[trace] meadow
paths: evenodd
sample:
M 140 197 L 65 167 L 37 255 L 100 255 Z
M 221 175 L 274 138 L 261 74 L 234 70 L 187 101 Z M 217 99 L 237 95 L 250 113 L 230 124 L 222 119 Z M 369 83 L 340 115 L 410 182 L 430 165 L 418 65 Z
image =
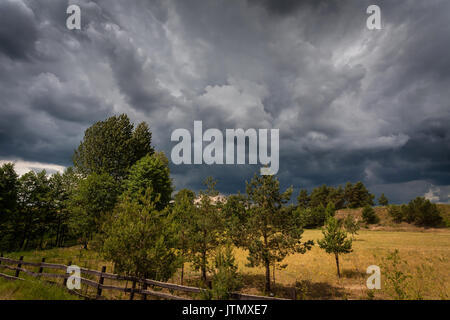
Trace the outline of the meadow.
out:
M 327 254 L 316 245 L 308 253 L 290 255 L 281 263 L 288 265 L 283 268 L 279 266 L 275 269 L 275 285 L 272 293 L 278 297 L 304 299 L 396 299 L 394 290 L 385 283 L 386 278 L 383 272 L 383 260 L 397 248 L 401 259 L 407 263 L 400 263 L 399 270 L 410 277 L 401 285 L 408 299 L 450 299 L 450 286 L 448 282 L 450 278 L 450 229 L 413 229 L 416 231 L 386 231 L 361 229 L 353 242 L 353 253 L 341 256 L 341 267 L 342 277 L 338 279 L 334 257 Z M 23 254 L 26 261 L 37 261 L 46 256 L 46 261 L 66 264 L 70 261 L 80 266 L 100 270 L 102 265 L 106 265 L 109 273 L 113 271 L 113 266 L 101 259 L 95 251 L 83 249 L 80 245 L 75 247 L 12 253 L 7 256 L 17 258 Z M 247 267 L 247 252 L 235 247 L 234 251 L 241 276 L 243 285 L 241 292 L 252 294 L 264 294 L 264 271 L 262 267 L 253 268 Z M 382 278 L 382 290 L 368 290 L 366 286 L 366 268 L 371 265 L 381 266 Z M 185 284 L 200 285 L 199 273 L 187 265 Z M 322 238 L 321 230 L 305 230 L 303 240 L 316 240 Z M 12 289 L 5 286 L 5 280 L 0 281 L 0 296 L 5 297 Z M 127 299 L 126 295 L 108 293 L 110 298 L 119 299 Z M 170 282 L 179 283 L 179 273 Z M 63 298 L 77 298 L 73 296 L 63 296 Z M 32 293 L 30 299 L 36 298 Z M 85 294 L 93 293 L 85 290 Z

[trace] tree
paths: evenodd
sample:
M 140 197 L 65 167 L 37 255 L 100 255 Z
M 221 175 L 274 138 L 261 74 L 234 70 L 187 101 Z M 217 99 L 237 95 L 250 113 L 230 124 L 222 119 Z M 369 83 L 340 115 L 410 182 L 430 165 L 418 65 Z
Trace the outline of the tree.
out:
M 349 181 L 345 187 L 344 191 L 344 195 L 346 202 L 346 206 L 349 208 L 357 208 L 367 206 L 367 205 L 372 206 L 374 205 L 373 198 L 374 200 L 374 195 L 370 194 L 362 182 L 358 182 L 353 186 Z
M 332 216 L 328 216 L 325 226 L 322 231 L 324 238 L 317 241 L 320 247 L 330 254 L 334 254 L 336 263 L 338 277 L 340 277 L 339 255 L 348 253 L 352 252 L 352 240 L 347 238 L 347 234 L 342 228 L 337 219 Z
M 18 191 L 18 176 L 14 169 L 14 164 L 10 163 L 7 163 L 0 167 L 0 250 L 9 250 L 11 241 L 13 241 L 12 234 L 14 229 L 13 222 L 13 217 L 17 209 Z
M 301 239 L 303 231 L 302 225 L 292 207 L 283 207 L 289 200 L 292 193 L 292 188 L 287 189 L 285 192 L 281 192 L 279 182 L 274 176 L 255 176 L 246 186 L 246 190 L 250 205 L 247 211 L 247 217 L 245 247 L 249 252 L 249 266 L 257 266 L 261 264 L 265 267 L 266 272 L 265 287 L 266 292 L 270 292 L 271 288 L 270 275 L 270 266 L 281 261 L 290 253 L 304 253 L 311 248 L 314 242 L 308 241 L 302 244 Z
M 138 198 L 150 187 L 154 193 L 151 196 L 154 203 L 157 199 L 159 200 L 155 203 L 158 210 L 161 210 L 169 204 L 173 190 L 172 185 L 172 181 L 170 177 L 170 171 L 168 165 L 168 160 L 163 152 L 146 155 L 130 168 L 128 177 L 124 181 L 123 185 L 124 193 L 131 197 Z
M 324 207 L 329 203 L 328 198 L 332 188 L 325 185 L 321 186 L 313 189 L 313 190 L 310 197 L 310 206 L 314 208 L 315 207 L 317 207 L 321 205 Z
M 55 246 L 62 246 L 65 238 L 68 232 L 70 215 L 69 204 L 70 198 L 75 191 L 80 180 L 72 167 L 68 167 L 63 174 L 57 173 L 53 174 L 49 179 L 52 208 L 55 212 L 55 217 L 54 226 L 52 227 L 55 238 Z
M 225 230 L 225 237 L 233 242 L 234 245 L 238 246 L 242 246 L 243 235 L 246 233 L 247 215 L 248 202 L 245 196 L 239 193 L 237 194 L 228 196 L 226 202 L 223 206 L 222 211 Z
M 421 226 L 433 227 L 438 226 L 442 223 L 442 218 L 438 209 L 436 205 L 429 200 L 422 197 L 418 197 L 411 201 L 410 201 L 406 209 L 407 211 L 407 215 L 412 217 L 413 222 L 418 225 Z
M 392 218 L 397 223 L 404 221 L 408 223 L 414 223 L 420 226 L 429 227 L 437 227 L 441 225 L 443 220 L 441 215 L 437 206 L 427 199 L 423 197 L 417 197 L 409 202 L 407 205 L 404 204 L 400 206 L 393 205 L 389 206 L 388 211 Z
M 140 199 L 123 198 L 114 211 L 113 215 L 104 226 L 104 237 L 101 252 L 106 259 L 114 263 L 115 271 L 119 273 L 140 278 L 148 278 L 160 281 L 166 281 L 172 277 L 179 266 L 180 262 L 177 252 L 177 229 L 172 216 L 167 209 L 160 211 L 156 209 L 156 205 L 152 200 L 152 190 L 148 189 Z
M 353 215 L 349 214 L 348 214 L 344 220 L 344 222 L 343 220 L 345 230 L 352 235 L 353 238 L 354 236 L 355 235 L 359 234 L 357 233 L 360 228 L 359 222 L 355 219 Z
M 306 189 L 301 189 L 297 198 L 298 207 L 302 209 L 305 209 L 309 207 L 310 202 L 310 198 Z
M 403 220 L 404 219 L 403 214 L 404 210 L 399 206 L 395 205 L 390 205 L 388 208 L 388 212 L 392 218 L 395 223 L 401 223 Z
M 386 206 L 390 203 L 389 202 L 387 198 L 384 194 L 385 193 L 382 193 L 379 198 L 378 201 L 378 203 L 382 206 Z
M 71 233 L 81 239 L 86 249 L 89 241 L 95 233 L 99 231 L 102 224 L 106 219 L 108 214 L 111 214 L 116 204 L 119 190 L 117 182 L 109 174 L 105 173 L 99 174 L 93 173 L 80 181 L 77 187 L 74 191 L 69 200 L 69 208 L 71 215 L 69 225 Z
M 16 248 L 25 249 L 32 246 L 41 248 L 46 234 L 49 230 L 55 219 L 55 212 L 52 207 L 51 194 L 51 190 L 46 170 L 37 173 L 33 171 L 27 173 L 20 177 L 19 181 L 18 196 L 18 209 L 14 219 L 14 227 L 16 242 Z
M 363 221 L 367 224 L 375 224 L 379 222 L 379 218 L 376 214 L 374 209 L 371 206 L 367 205 L 363 208 L 362 215 L 362 217 Z
M 191 230 L 189 227 L 191 219 L 195 216 L 195 208 L 194 204 L 195 194 L 193 191 L 186 189 L 181 189 L 175 196 L 174 206 L 172 210 L 174 219 L 178 225 L 178 232 L 179 236 L 178 249 L 180 250 L 181 268 L 182 266 L 181 275 L 181 285 L 183 285 L 184 277 L 184 268 L 185 262 L 190 261 L 189 254 L 189 243 L 191 236 Z
M 193 265 L 196 270 L 201 270 L 201 277 L 205 285 L 207 281 L 208 259 L 211 253 L 219 246 L 223 229 L 223 221 L 218 209 L 218 204 L 212 201 L 212 197 L 217 196 L 218 193 L 215 188 L 217 182 L 210 177 L 209 177 L 203 182 L 207 189 L 200 191 L 200 202 L 194 210 L 194 214 L 186 227 L 189 228 L 190 236 L 189 247 L 192 255 Z
M 133 131 L 133 125 L 126 114 L 121 115 L 111 117 L 103 121 L 99 121 L 85 131 L 84 138 L 75 152 L 73 158 L 74 165 L 78 172 L 86 176 L 93 173 L 108 173 L 117 180 L 121 180 L 126 177 L 129 168 L 141 158 L 147 154 L 153 154 L 154 150 L 151 146 L 151 132 L 146 124 L 142 123 Z

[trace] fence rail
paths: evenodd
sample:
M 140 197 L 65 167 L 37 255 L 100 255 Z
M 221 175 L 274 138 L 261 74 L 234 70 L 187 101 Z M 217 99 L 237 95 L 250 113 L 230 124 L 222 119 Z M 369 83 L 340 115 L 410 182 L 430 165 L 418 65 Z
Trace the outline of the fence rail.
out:
M 130 294 L 130 300 L 133 300 L 136 294 L 141 295 L 142 299 L 146 299 L 147 295 L 170 300 L 191 300 L 191 298 L 179 296 L 163 292 L 150 290 L 146 287 L 149 285 L 174 291 L 179 291 L 189 293 L 201 293 L 207 290 L 201 288 L 181 285 L 148 279 L 141 279 L 134 277 L 115 274 L 106 272 L 106 266 L 104 266 L 101 271 L 80 267 L 80 273 L 98 277 L 98 281 L 96 281 L 81 277 L 80 282 L 97 289 L 96 299 L 106 299 L 102 295 L 102 290 L 112 290 L 119 291 Z M 67 280 L 70 276 L 67 272 L 68 265 L 49 263 L 46 262 L 44 257 L 41 262 L 28 262 L 23 260 L 23 256 L 18 259 L 7 258 L 0 255 L 0 269 L 15 271 L 15 276 L 0 273 L 0 277 L 9 280 L 26 280 L 19 277 L 20 271 L 35 278 L 44 277 L 58 279 L 64 279 L 62 284 L 65 288 Z M 237 293 L 232 293 L 232 298 L 238 300 L 288 300 L 279 298 L 244 294 L 235 292 Z M 132 281 L 132 287 L 130 288 L 104 284 L 104 279 L 120 281 Z M 60 270 L 64 271 L 64 274 L 58 273 L 44 273 L 43 268 Z M 28 266 L 39 268 L 39 272 L 34 272 L 23 267 Z M 136 284 L 141 284 L 143 288 L 136 288 Z M 69 290 L 77 295 L 73 290 Z

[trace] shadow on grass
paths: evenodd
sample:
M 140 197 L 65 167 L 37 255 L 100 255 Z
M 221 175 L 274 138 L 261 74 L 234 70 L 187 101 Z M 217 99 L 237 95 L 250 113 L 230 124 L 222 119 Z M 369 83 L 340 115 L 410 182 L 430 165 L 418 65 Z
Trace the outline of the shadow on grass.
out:
M 304 280 L 296 282 L 297 299 L 308 300 L 320 300 L 341 299 L 346 297 L 347 295 L 343 288 L 333 286 L 326 282 L 312 282 L 309 280 Z
M 329 283 L 323 282 L 312 282 L 308 280 L 296 281 L 295 287 L 276 283 L 275 285 L 271 282 L 272 292 L 276 297 L 289 299 L 308 300 L 324 300 L 345 298 L 347 295 L 344 289 L 330 285 Z M 244 290 L 250 288 L 255 289 L 259 292 L 258 295 L 264 295 L 265 283 L 265 275 L 247 275 L 242 276 Z
M 361 271 L 355 270 L 344 269 L 343 271 L 342 269 L 342 277 L 347 278 L 364 278 L 366 275 L 366 273 Z

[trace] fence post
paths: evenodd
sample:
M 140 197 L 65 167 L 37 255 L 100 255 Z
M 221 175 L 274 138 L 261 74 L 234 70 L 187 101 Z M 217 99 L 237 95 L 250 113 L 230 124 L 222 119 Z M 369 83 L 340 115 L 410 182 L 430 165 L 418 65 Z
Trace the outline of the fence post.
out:
M 144 282 L 142 286 L 143 291 L 144 290 L 147 290 L 148 285 L 146 284 L 148 283 Z M 147 298 L 147 294 L 143 293 L 142 296 L 142 300 L 146 300 Z M 145 279 L 143 280 L 145 281 Z
M 43 259 L 42 257 L 40 268 L 39 266 L 38 274 L 44 273 L 43 272 L 43 268 L 42 263 L 45 263 L 45 258 L 46 260 L 45 256 Z
M 133 278 L 132 286 L 130 294 L 130 299 L 128 300 L 133 300 L 134 298 L 134 293 L 136 286 L 136 279 Z
M 15 273 L 15 277 L 18 278 L 20 273 L 20 272 L 19 268 L 20 269 L 22 265 L 23 264 L 19 262 Z M 22 255 L 19 260 L 22 261 L 23 261 L 23 257 L 24 258 Z
M 103 266 L 101 272 L 101 274 L 99 278 L 97 289 L 97 294 L 96 299 L 99 299 L 101 297 L 102 293 L 102 289 L 101 285 L 102 286 L 104 282 L 103 272 L 104 274 L 106 271 L 106 266 Z
M 67 274 L 67 270 L 66 268 L 65 275 L 65 276 L 63 280 L 63 286 L 66 287 L 67 287 L 67 282 L 69 275 Z M 72 265 L 72 261 L 69 261 L 68 264 L 68 266 L 71 266 Z

